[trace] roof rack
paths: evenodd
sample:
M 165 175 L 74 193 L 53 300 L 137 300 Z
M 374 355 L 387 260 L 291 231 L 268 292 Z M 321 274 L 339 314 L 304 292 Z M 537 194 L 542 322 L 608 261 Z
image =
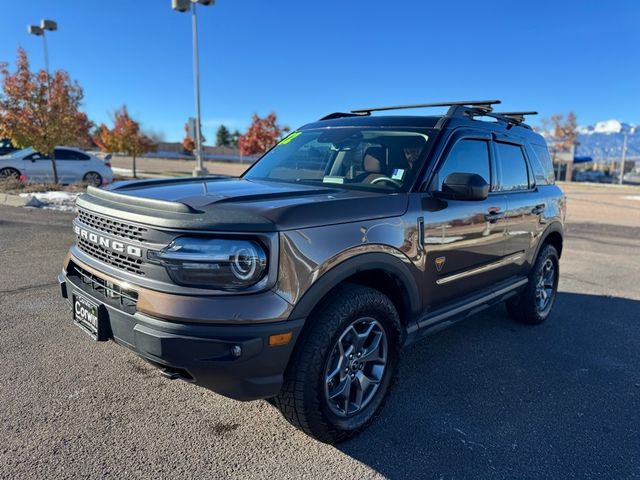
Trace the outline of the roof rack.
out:
M 494 112 L 495 115 L 499 115 L 507 118 L 519 124 L 523 123 L 525 119 L 525 116 L 536 115 L 539 113 L 536 111 L 523 111 L 519 112 Z
M 351 117 L 367 116 L 369 114 L 363 113 L 357 113 L 337 112 L 333 112 L 319 119 L 319 121 L 329 120 L 338 118 Z
M 379 107 L 351 110 L 351 114 L 362 115 L 370 115 L 371 112 L 378 111 L 399 110 L 404 109 L 427 108 L 436 107 L 445 107 L 466 106 L 479 109 L 486 110 L 490 112 L 492 111 L 492 105 L 501 104 L 501 100 L 478 100 L 474 101 L 464 101 L 444 102 L 421 104 L 407 105 L 395 106 Z
M 322 117 L 320 121 L 347 117 L 370 116 L 372 112 L 421 108 L 444 107 L 450 107 L 440 122 L 445 122 L 447 118 L 456 117 L 467 117 L 472 118 L 476 116 L 488 116 L 494 118 L 507 124 L 507 129 L 515 125 L 522 126 L 526 128 L 531 128 L 524 123 L 525 116 L 532 115 L 537 115 L 538 112 L 532 111 L 493 112 L 493 106 L 502 102 L 499 100 L 473 100 L 469 101 L 439 102 L 434 103 L 379 107 L 351 110 L 351 112 L 335 112 Z
M 493 112 L 492 109 L 480 108 L 473 106 L 468 107 L 465 105 L 458 105 L 450 107 L 446 115 L 440 121 L 444 122 L 446 118 L 457 117 L 467 117 L 473 119 L 473 117 L 480 117 L 484 116 L 493 118 L 506 124 L 508 129 L 514 126 L 520 126 L 524 128 L 531 129 L 531 127 L 524 123 L 524 115 L 530 115 L 537 114 L 537 112 L 530 111 L 516 112 Z

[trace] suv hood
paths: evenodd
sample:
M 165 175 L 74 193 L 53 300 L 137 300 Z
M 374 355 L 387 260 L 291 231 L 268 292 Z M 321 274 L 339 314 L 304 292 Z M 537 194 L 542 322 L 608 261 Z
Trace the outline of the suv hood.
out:
M 78 198 L 78 206 L 116 217 L 153 225 L 177 228 L 210 229 L 225 231 L 273 231 L 294 229 L 398 216 L 405 213 L 408 201 L 407 194 L 394 194 L 332 188 L 328 186 L 312 186 L 300 184 L 248 180 L 241 178 L 208 177 L 179 179 L 121 182 L 113 184 L 107 191 L 89 187 L 88 193 Z

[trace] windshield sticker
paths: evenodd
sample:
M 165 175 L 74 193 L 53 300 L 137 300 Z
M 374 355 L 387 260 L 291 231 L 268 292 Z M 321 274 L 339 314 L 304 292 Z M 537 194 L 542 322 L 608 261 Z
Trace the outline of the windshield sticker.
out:
M 289 135 L 279 142 L 279 145 L 284 145 L 289 143 L 303 132 L 298 131 L 294 131 Z
M 391 177 L 394 180 L 402 180 L 404 176 L 405 172 L 405 169 L 397 169 L 397 168 L 393 170 L 393 173 Z
M 325 176 L 323 179 L 323 183 L 343 184 L 344 184 L 344 177 L 334 176 Z

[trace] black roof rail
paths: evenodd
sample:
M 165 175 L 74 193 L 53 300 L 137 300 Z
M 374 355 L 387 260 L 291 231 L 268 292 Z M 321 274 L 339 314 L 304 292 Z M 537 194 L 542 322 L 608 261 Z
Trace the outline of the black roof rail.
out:
M 333 119 L 349 117 L 353 117 L 366 116 L 370 115 L 370 113 L 357 113 L 337 112 L 333 112 L 319 119 L 319 121 L 329 120 Z
M 464 105 L 451 106 L 445 117 L 442 118 L 440 123 L 444 122 L 446 118 L 455 117 L 465 117 L 472 118 L 478 116 L 492 117 L 507 124 L 507 128 L 511 128 L 513 126 L 521 126 L 528 129 L 532 128 L 524 122 L 524 115 L 530 115 L 537 114 L 537 112 L 493 112 L 491 108 L 488 109 L 482 106 L 474 106 L 468 107 Z
M 538 115 L 538 111 L 521 111 L 519 112 L 494 112 L 495 115 L 499 115 L 508 118 L 518 124 L 523 123 L 525 119 L 525 116 Z
M 380 107 L 376 107 L 351 110 L 351 114 L 364 115 L 369 115 L 373 112 L 378 111 L 399 110 L 406 109 L 440 107 L 448 107 L 465 106 L 489 111 L 492 111 L 492 105 L 501 104 L 501 100 L 475 100 L 473 101 L 464 101 L 444 102 L 421 104 L 407 105 Z

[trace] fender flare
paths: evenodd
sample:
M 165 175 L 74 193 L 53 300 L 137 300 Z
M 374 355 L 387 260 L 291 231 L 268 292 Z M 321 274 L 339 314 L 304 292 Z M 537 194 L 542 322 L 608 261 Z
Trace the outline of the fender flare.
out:
M 545 229 L 536 247 L 535 254 L 533 258 L 533 262 L 537 258 L 540 250 L 548 237 L 552 233 L 559 233 L 564 241 L 564 229 L 563 224 L 559 221 L 554 221 Z
M 357 273 L 370 270 L 382 270 L 399 280 L 406 293 L 407 306 L 410 317 L 409 321 L 417 316 L 421 310 L 421 295 L 415 278 L 408 266 L 401 260 L 392 254 L 379 252 L 371 252 L 359 254 L 346 260 L 329 270 L 318 279 L 298 301 L 293 309 L 289 318 L 294 319 L 307 318 L 325 295 L 344 280 Z

